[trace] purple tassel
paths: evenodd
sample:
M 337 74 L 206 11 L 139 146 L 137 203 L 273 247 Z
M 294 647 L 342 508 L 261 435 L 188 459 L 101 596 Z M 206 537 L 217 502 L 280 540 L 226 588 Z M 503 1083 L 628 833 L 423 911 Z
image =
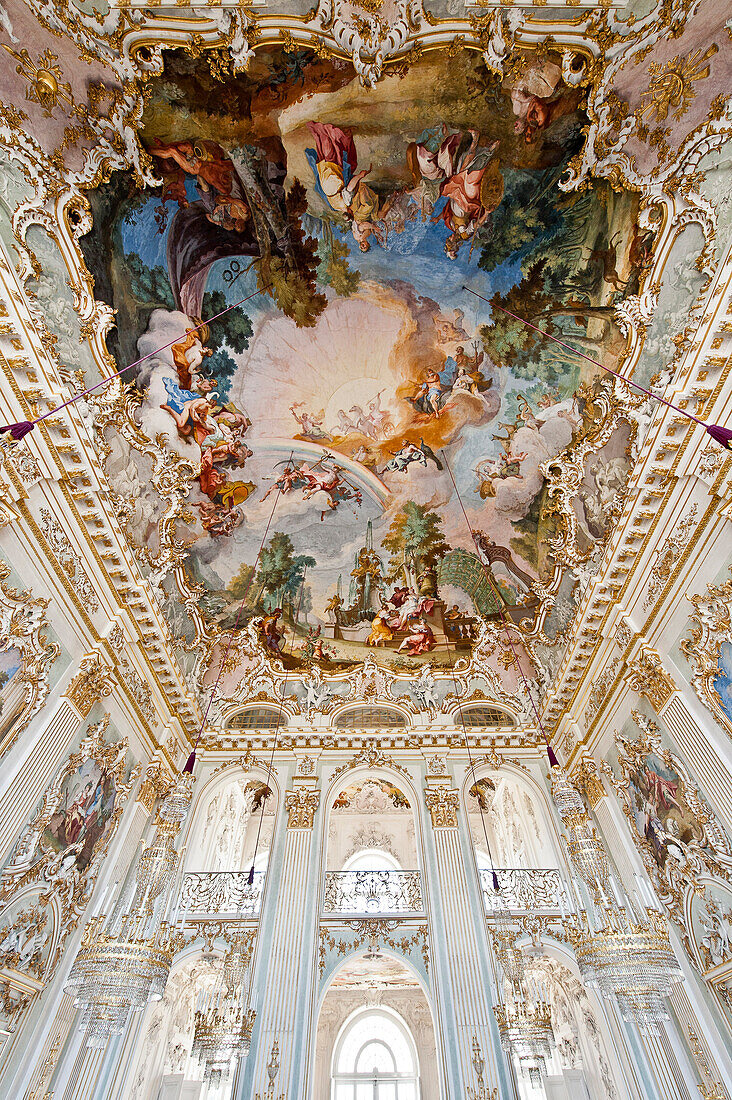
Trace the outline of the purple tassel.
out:
M 196 761 L 196 755 L 195 750 L 190 754 L 182 773 L 192 774 L 193 772 Z
M 492 872 L 493 887 L 495 892 L 498 893 L 500 889 L 497 873 L 494 869 Z
M 253 885 L 255 871 L 253 863 L 249 871 L 247 881 L 248 885 Z
M 33 430 L 34 426 L 33 422 L 26 421 L 3 426 L 0 426 L 0 433 L 9 433 L 11 437 L 14 441 L 20 441 L 29 433 Z
M 550 767 L 556 767 L 560 766 L 558 759 L 553 749 L 549 743 L 547 743 L 547 750 Z
M 732 430 L 715 424 L 706 425 L 706 431 L 715 441 L 728 450 L 732 450 Z

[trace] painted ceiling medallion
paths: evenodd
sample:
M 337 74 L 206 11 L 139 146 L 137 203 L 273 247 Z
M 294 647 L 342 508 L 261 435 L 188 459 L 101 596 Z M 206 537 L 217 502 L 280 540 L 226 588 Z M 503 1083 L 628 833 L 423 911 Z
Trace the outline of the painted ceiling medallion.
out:
M 128 418 L 135 417 L 147 438 L 160 440 L 186 483 L 173 535 L 188 551 L 165 595 L 173 622 L 182 597 L 210 637 L 239 623 L 263 652 L 293 669 L 315 662 L 335 673 L 373 656 L 396 671 L 470 659 L 483 619 L 545 633 L 567 561 L 551 549 L 571 541 L 576 558 L 589 555 L 605 535 L 629 469 L 627 424 L 616 426 L 593 367 L 463 291 L 468 279 L 494 305 L 505 304 L 617 365 L 626 343 L 613 318 L 617 302 L 639 289 L 647 234 L 638 228 L 636 198 L 599 183 L 579 194 L 565 195 L 559 182 L 582 143 L 583 92 L 563 82 L 561 56 L 527 62 L 502 80 L 477 55 L 440 53 L 364 92 L 352 66 L 307 52 L 259 52 L 246 75 L 216 81 L 202 60 L 175 53 L 167 56 L 164 80 L 152 82 L 140 138 L 162 183 L 139 192 L 120 174 L 91 194 L 94 227 L 80 242 L 100 295 L 118 314 L 110 346 L 124 363 L 174 341 L 138 368 L 131 403 L 106 414 L 119 433 L 106 462 L 111 484 L 125 486 L 127 533 L 154 562 L 169 514 L 150 493 L 148 459 Z M 578 499 L 562 511 L 548 495 L 545 467 L 577 445 L 592 458 L 579 470 Z M 263 293 L 200 330 L 193 327 L 260 287 Z

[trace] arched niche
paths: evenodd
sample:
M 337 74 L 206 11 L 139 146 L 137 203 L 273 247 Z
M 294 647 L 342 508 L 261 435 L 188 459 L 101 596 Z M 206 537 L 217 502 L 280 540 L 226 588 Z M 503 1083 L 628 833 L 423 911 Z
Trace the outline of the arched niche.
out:
M 621 1053 L 624 1043 L 618 1020 L 596 990 L 584 984 L 573 954 L 566 946 L 548 935 L 539 934 L 533 941 L 529 936 L 519 937 L 516 942 L 526 956 L 527 977 L 541 992 L 550 1008 L 554 1038 L 551 1057 L 545 1068 L 557 1100 L 632 1100 L 635 1094 L 629 1090 Z M 520 1100 L 532 1100 L 539 1094 L 532 1090 L 528 1071 L 530 1058 L 523 1067 L 514 1055 Z
M 527 775 L 509 766 L 494 768 L 484 766 L 468 769 L 463 786 L 463 800 L 479 869 L 491 867 L 491 857 L 495 867 L 516 868 L 567 868 L 560 839 L 546 800 L 546 793 Z
M 359 770 L 345 772 L 330 785 L 326 804 L 328 808 L 326 870 L 341 871 L 348 868 L 356 856 L 361 856 L 359 869 L 366 869 L 367 853 L 373 853 L 374 869 L 419 870 L 417 827 L 417 794 L 406 776 L 381 770 Z
M 275 778 L 262 767 L 235 763 L 214 774 L 203 786 L 194 805 L 185 842 L 186 850 L 184 870 L 190 872 L 240 871 L 249 869 L 256 849 L 255 870 L 266 870 L 279 801 L 279 790 Z
M 191 1055 L 194 1032 L 194 1017 L 199 995 L 213 988 L 224 959 L 221 952 L 206 954 L 199 945 L 184 952 L 174 961 L 162 1000 L 149 1004 L 144 1012 L 120 1100 L 155 1100 L 164 1095 L 207 1095 L 202 1083 L 202 1069 L 196 1058 Z M 225 1083 L 220 1090 L 209 1090 L 207 1100 L 229 1097 L 230 1083 L 228 1092 Z
M 379 1017 L 385 1022 L 381 1036 L 388 1047 L 390 1030 L 403 1034 L 407 1047 L 411 1046 L 417 1079 L 415 1100 L 440 1100 L 445 1090 L 441 1088 L 442 1064 L 429 994 L 417 972 L 403 958 L 380 950 L 377 956 L 369 953 L 350 955 L 334 972 L 321 999 L 314 1039 L 310 1096 L 319 1100 L 354 1100 L 374 1096 L 373 1075 L 359 1081 L 361 1091 L 348 1090 L 348 1062 L 358 1063 L 358 1053 L 373 1040 L 378 1041 Z M 378 1096 L 394 1096 L 387 1080 L 377 1078 Z M 415 1092 L 403 1094 L 411 1100 Z M 383 1065 L 389 1060 L 385 1054 Z

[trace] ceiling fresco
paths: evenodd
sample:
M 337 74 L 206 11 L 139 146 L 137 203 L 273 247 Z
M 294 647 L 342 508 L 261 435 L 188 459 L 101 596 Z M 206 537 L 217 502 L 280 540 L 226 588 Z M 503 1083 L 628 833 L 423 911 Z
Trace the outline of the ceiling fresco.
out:
M 80 242 L 99 297 L 117 312 L 107 344 L 121 363 L 137 361 L 123 414 L 108 419 L 106 467 L 127 532 L 154 568 L 175 547 L 175 583 L 164 586 L 171 620 L 178 636 L 209 635 L 238 626 L 256 648 L 293 669 L 316 661 L 329 671 L 347 668 L 369 655 L 396 670 L 469 658 L 483 619 L 513 622 L 549 643 L 562 623 L 549 617 L 568 562 L 586 559 L 607 533 L 630 466 L 630 425 L 614 416 L 599 369 L 503 313 L 501 306 L 616 368 L 627 345 L 613 318 L 616 303 L 638 291 L 651 258 L 652 236 L 638 227 L 638 197 L 601 181 L 569 194 L 560 185 L 587 127 L 583 89 L 564 84 L 559 55 L 519 55 L 507 76 L 497 77 L 476 54 L 433 54 L 364 92 L 351 65 L 304 50 L 259 52 L 246 75 L 217 81 L 203 62 L 174 51 L 148 95 L 139 136 L 162 186 L 138 189 L 130 173 L 118 173 L 90 195 L 94 227 Z M 563 512 L 547 489 L 547 466 L 581 445 L 585 456 L 577 497 Z M 173 522 L 151 485 L 152 461 L 144 440 L 162 441 L 185 502 Z
M 178 709 L 192 712 L 222 671 L 212 714 L 277 696 L 291 713 L 325 714 L 358 695 L 447 713 L 456 695 L 490 697 L 533 723 L 539 701 L 546 722 L 557 720 L 585 668 L 597 624 L 639 548 L 632 543 L 605 584 L 603 558 L 619 538 L 654 421 L 654 406 L 582 358 L 584 352 L 662 394 L 679 380 L 705 310 L 703 296 L 727 238 L 732 26 L 722 0 L 641 0 L 467 9 L 453 0 L 336 0 L 190 9 L 164 1 L 152 9 L 59 0 L 1 0 L 0 141 L 7 163 L 0 182 L 0 240 L 14 263 L 48 361 L 22 393 L 23 416 L 34 417 L 50 393 L 66 395 L 129 363 L 122 377 L 59 415 L 108 474 L 69 489 L 88 528 L 94 508 L 117 530 L 131 576 L 103 539 L 99 565 L 134 618 L 129 594 L 138 585 L 173 633 L 145 634 L 145 650 L 173 660 L 188 692 Z M 506 309 L 575 348 L 569 352 L 506 313 Z

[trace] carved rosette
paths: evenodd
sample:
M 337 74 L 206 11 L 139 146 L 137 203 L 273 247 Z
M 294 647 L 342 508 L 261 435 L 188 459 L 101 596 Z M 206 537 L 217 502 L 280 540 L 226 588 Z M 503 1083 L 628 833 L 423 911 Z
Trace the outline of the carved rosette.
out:
M 288 812 L 288 829 L 311 829 L 313 825 L 315 812 L 320 804 L 320 791 L 299 788 L 294 791 L 287 791 L 285 797 L 285 807 Z
M 625 677 L 626 681 L 632 690 L 647 698 L 655 710 L 659 712 L 677 689 L 675 683 L 670 675 L 664 668 L 659 653 L 647 646 L 643 646 L 638 655 L 629 665 Z
M 430 812 L 433 828 L 458 828 L 459 791 L 456 789 L 443 786 L 425 789 L 425 802 Z
M 97 654 L 91 654 L 84 657 L 81 662 L 80 670 L 72 680 L 64 694 L 84 719 L 88 716 L 95 703 L 101 699 L 110 696 L 114 681 L 112 670 L 102 662 Z

